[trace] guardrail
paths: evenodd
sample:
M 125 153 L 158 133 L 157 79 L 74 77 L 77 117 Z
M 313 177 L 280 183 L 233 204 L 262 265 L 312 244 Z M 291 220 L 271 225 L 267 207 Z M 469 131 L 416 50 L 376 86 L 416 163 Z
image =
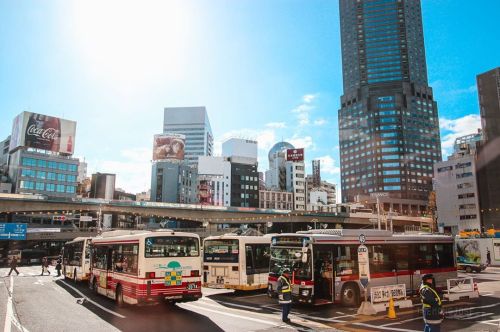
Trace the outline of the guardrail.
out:
M 464 298 L 479 298 L 479 292 L 477 288 L 477 284 L 474 282 L 472 277 L 467 277 L 465 278 L 461 278 L 447 279 L 447 289 L 444 295 L 444 299 L 451 301 L 455 301 Z
M 373 287 L 370 288 L 370 300 L 372 305 L 376 312 L 384 311 L 388 308 L 391 297 L 394 301 L 394 306 L 401 308 L 408 308 L 412 307 L 412 301 L 406 298 L 406 284 L 396 284 L 392 285 Z

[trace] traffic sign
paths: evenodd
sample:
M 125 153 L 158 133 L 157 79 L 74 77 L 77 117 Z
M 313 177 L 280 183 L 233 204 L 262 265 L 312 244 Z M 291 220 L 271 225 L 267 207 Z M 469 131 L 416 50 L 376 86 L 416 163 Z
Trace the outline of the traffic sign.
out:
M 362 286 L 366 288 L 369 282 L 370 278 L 369 256 L 368 248 L 363 244 L 360 244 L 357 251 L 358 253 L 358 261 L 359 279 Z
M 26 240 L 27 226 L 27 224 L 23 223 L 0 223 L 0 240 Z
M 360 244 L 364 244 L 366 241 L 366 236 L 364 234 L 360 234 L 359 236 L 359 240 Z

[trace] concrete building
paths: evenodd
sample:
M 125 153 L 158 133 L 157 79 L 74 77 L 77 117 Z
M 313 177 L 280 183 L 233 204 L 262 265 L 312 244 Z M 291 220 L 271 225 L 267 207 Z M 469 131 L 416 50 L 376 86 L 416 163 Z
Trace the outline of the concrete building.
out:
M 198 199 L 200 204 L 222 206 L 230 206 L 231 202 L 231 163 L 224 157 L 203 156 L 199 157 L 198 168 Z
M 164 120 L 163 133 L 170 133 L 181 134 L 186 136 L 185 145 L 185 154 L 184 158 L 189 165 L 196 165 L 198 161 L 198 156 L 209 156 L 213 155 L 213 136 L 207 112 L 205 107 L 173 107 L 164 109 Z
M 11 136 L 9 135 L 6 139 L 0 142 L 0 169 L 6 169 L 8 168 L 9 156 L 9 152 L 10 140 Z
M 197 184 L 197 173 L 196 169 L 189 166 L 186 162 L 175 160 L 162 160 L 154 162 L 152 166 L 151 193 L 151 201 L 162 202 L 192 204 L 197 203 L 197 192 L 196 188 Z
M 294 149 L 294 146 L 287 142 L 278 142 L 271 148 L 268 154 L 269 165 L 269 169 L 265 173 L 265 182 L 267 190 L 271 190 L 275 191 L 286 190 L 286 172 L 285 168 L 286 156 L 286 149 Z
M 438 226 L 448 232 L 456 234 L 464 230 L 481 230 L 479 195 L 476 176 L 476 153 L 475 144 L 480 138 L 481 134 L 470 135 L 456 139 L 454 154 L 447 159 L 449 160 L 436 163 L 434 167 L 434 185 L 436 193 L 436 199 L 438 222 Z
M 420 0 L 353 1 L 349 0 L 340 0 L 340 14 L 343 80 L 343 93 L 339 114 L 339 136 L 341 164 L 341 186 L 343 203 L 353 201 L 356 195 L 367 195 L 378 192 L 386 192 L 392 197 L 400 199 L 419 200 L 425 205 L 432 187 L 433 164 L 441 160 L 441 153 L 437 106 L 432 89 L 428 84 Z
M 485 228 L 493 228 L 500 229 L 500 132 L 500 67 L 499 67 L 477 76 L 477 83 L 481 118 L 484 140 L 480 145 L 478 151 L 477 164 L 479 193 L 482 223 Z
M 79 162 L 78 171 L 77 181 L 80 183 L 84 181 L 87 177 L 88 164 L 84 160 Z
M 292 210 L 294 209 L 293 192 L 279 191 L 259 190 L 259 208 L 266 209 Z
M 101 173 L 97 172 L 91 176 L 91 187 L 89 197 L 92 198 L 99 198 L 103 199 L 110 200 L 114 199 L 115 188 L 116 178 L 116 174 L 105 173 Z
M 320 181 L 320 185 L 315 187 L 314 182 L 314 176 L 308 175 L 307 177 L 306 175 L 307 196 L 306 198 L 309 203 L 310 199 L 310 193 L 314 190 L 318 190 L 326 192 L 327 196 L 326 204 L 328 205 L 332 205 L 336 204 L 337 196 L 337 185 L 324 180 Z
M 151 191 L 149 188 L 149 190 L 139 193 L 136 194 L 136 201 L 140 202 L 141 201 L 150 201 L 151 195 Z
M 222 143 L 222 156 L 226 158 L 231 158 L 232 161 L 247 164 L 257 164 L 257 141 L 244 139 L 232 138 Z
M 303 156 L 301 160 L 288 160 L 285 162 L 286 176 L 286 191 L 293 193 L 294 197 L 294 201 L 293 210 L 303 211 L 306 210 L 306 190 L 305 171 L 305 167 L 304 163 Z M 296 151 L 295 149 L 291 151 Z

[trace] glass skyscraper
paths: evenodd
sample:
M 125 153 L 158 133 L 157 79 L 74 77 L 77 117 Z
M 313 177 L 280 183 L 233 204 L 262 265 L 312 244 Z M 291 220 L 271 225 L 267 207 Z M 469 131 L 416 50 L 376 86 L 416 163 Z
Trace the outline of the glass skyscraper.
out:
M 367 195 L 377 192 L 387 192 L 393 198 L 427 201 L 429 193 L 432 189 L 433 164 L 441 159 L 441 153 L 437 107 L 433 94 L 432 88 L 428 86 L 420 0 L 339 0 L 342 52 L 343 86 L 344 91 L 339 112 L 339 139 L 340 143 L 342 200 L 346 202 L 353 201 L 356 194 Z

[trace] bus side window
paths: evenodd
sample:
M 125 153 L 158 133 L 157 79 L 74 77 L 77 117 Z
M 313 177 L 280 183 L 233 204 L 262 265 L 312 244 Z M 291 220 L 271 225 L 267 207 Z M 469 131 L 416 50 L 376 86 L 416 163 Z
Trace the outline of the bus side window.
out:
M 252 245 L 247 245 L 245 246 L 246 260 L 246 269 L 247 275 L 254 274 L 254 265 Z

